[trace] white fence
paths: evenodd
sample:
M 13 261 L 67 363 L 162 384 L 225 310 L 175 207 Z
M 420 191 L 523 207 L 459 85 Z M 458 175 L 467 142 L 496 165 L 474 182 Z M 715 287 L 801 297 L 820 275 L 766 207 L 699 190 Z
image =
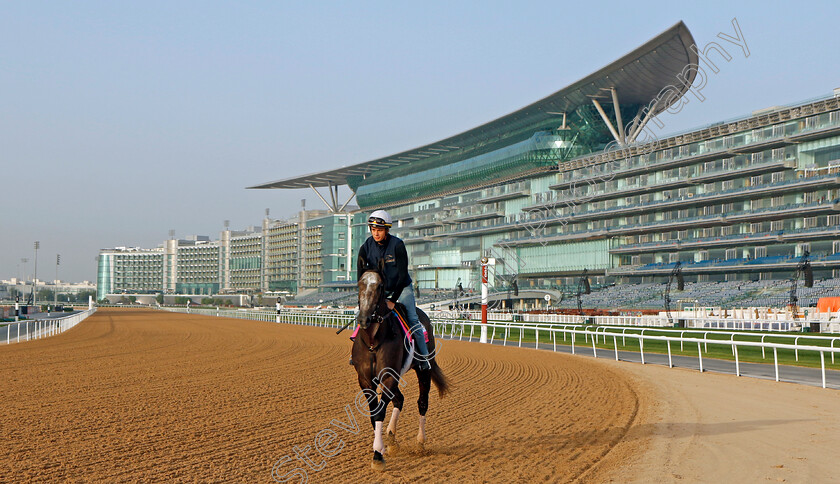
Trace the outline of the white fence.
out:
M 822 385 L 826 389 L 825 353 L 829 353 L 834 363 L 834 355 L 840 351 L 840 347 L 835 347 L 835 341 L 840 338 L 830 338 L 832 346 L 801 345 L 799 339 L 817 337 L 805 335 L 771 335 L 775 338 L 784 337 L 794 338 L 794 343 L 774 343 L 762 341 L 738 341 L 735 336 L 758 336 L 750 333 L 727 332 L 731 339 L 711 339 L 708 332 L 701 338 L 683 336 L 688 332 L 698 332 L 685 329 L 648 329 L 632 327 L 588 327 L 573 323 L 540 323 L 491 321 L 487 323 L 489 343 L 501 341 L 503 346 L 514 343 L 521 348 L 526 332 L 533 332 L 537 350 L 542 343 L 545 348 L 557 351 L 557 345 L 570 345 L 573 355 L 581 345 L 579 336 L 583 336 L 583 345 L 591 347 L 594 356 L 614 354 L 615 360 L 619 359 L 618 339 L 622 337 L 622 345 L 626 345 L 626 338 L 638 340 L 641 363 L 645 364 L 644 341 L 660 341 L 666 344 L 669 366 L 673 368 L 672 343 L 679 343 L 682 351 L 686 344 L 696 345 L 700 372 L 703 372 L 703 352 L 708 353 L 709 344 L 730 347 L 735 360 L 736 374 L 741 377 L 739 347 L 761 347 L 763 358 L 767 349 L 773 350 L 775 378 L 779 382 L 778 350 L 793 350 L 798 362 L 799 352 L 810 351 L 820 353 Z M 165 307 L 168 311 L 312 326 L 338 328 L 353 322 L 354 316 L 330 311 L 255 311 L 216 309 L 177 308 Z M 432 322 L 435 336 L 468 341 L 478 340 L 482 323 L 478 321 L 456 319 L 434 318 Z M 675 336 L 643 334 L 645 331 L 674 332 Z M 612 343 L 611 348 L 596 348 L 597 338 L 602 338 L 605 345 Z M 513 341 L 512 336 L 515 331 L 518 341 Z M 642 331 L 628 334 L 627 330 Z
M 840 321 L 829 321 L 806 319 L 739 318 L 729 318 L 688 315 L 674 311 L 670 318 L 664 313 L 653 315 L 595 316 L 557 314 L 505 313 L 489 312 L 488 319 L 495 322 L 504 321 L 515 321 L 539 323 L 578 324 L 591 324 L 601 326 L 630 326 L 673 327 L 678 321 L 683 323 L 686 328 L 723 329 L 750 331 L 794 331 L 798 328 L 814 323 L 820 323 L 820 332 L 840 332 Z M 452 311 L 442 310 L 428 312 L 433 319 L 462 319 L 476 321 L 482 317 L 479 311 Z
M 820 354 L 822 387 L 826 389 L 826 376 L 825 353 L 830 353 L 834 363 L 834 355 L 840 352 L 840 348 L 834 346 L 836 338 L 831 338 L 831 346 L 798 345 L 798 339 L 806 336 L 787 335 L 796 339 L 794 344 L 782 343 L 772 343 L 763 341 L 739 341 L 734 339 L 735 333 L 729 340 L 709 339 L 707 334 L 702 338 L 680 336 L 648 335 L 642 333 L 612 333 L 598 332 L 598 327 L 587 328 L 574 325 L 543 325 L 489 322 L 488 327 L 488 340 L 491 344 L 498 339 L 506 346 L 513 330 L 518 334 L 517 345 L 521 347 L 526 331 L 534 333 L 535 347 L 539 349 L 541 331 L 550 342 L 546 344 L 555 352 L 561 335 L 564 343 L 571 345 L 571 352 L 575 355 L 576 347 L 580 347 L 580 342 L 576 342 L 576 336 L 584 335 L 584 344 L 590 343 L 594 357 L 598 358 L 597 337 L 603 337 L 604 344 L 608 344 L 607 335 L 612 336 L 612 348 L 600 349 L 602 355 L 614 353 L 615 359 L 619 359 L 618 338 L 624 338 L 622 345 L 626 345 L 626 338 L 638 339 L 641 363 L 645 364 L 644 341 L 660 341 L 666 343 L 669 367 L 673 367 L 672 350 L 671 343 L 679 343 L 682 351 L 686 344 L 696 344 L 699 369 L 703 372 L 703 352 L 708 353 L 708 345 L 720 345 L 731 347 L 735 362 L 737 376 L 741 376 L 738 347 L 761 347 L 763 358 L 767 349 L 773 349 L 775 380 L 779 381 L 778 349 L 793 350 L 798 361 L 800 351 L 812 351 Z M 481 321 L 470 321 L 454 320 L 434 320 L 435 334 L 445 336 L 451 339 L 463 340 L 468 326 L 469 334 L 465 337 L 469 341 L 477 340 L 481 325 Z M 785 335 L 773 335 L 773 337 L 781 337 Z M 662 331 L 653 329 L 648 331 Z M 678 331 L 684 333 L 688 331 Z
M 27 320 L 7 323 L 5 337 L 0 342 L 7 344 L 43 338 L 59 334 L 73 327 L 85 319 L 92 314 L 96 312 L 96 307 L 64 317 L 47 319 Z

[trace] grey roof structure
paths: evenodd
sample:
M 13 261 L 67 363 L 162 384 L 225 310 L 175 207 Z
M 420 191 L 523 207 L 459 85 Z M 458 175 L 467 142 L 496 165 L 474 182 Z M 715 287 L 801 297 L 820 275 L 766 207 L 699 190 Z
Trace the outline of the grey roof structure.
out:
M 574 83 L 540 100 L 511 113 L 464 132 L 433 143 L 399 153 L 341 168 L 279 180 L 250 187 L 254 189 L 277 188 L 294 189 L 312 187 L 324 187 L 346 185 L 349 177 L 366 177 L 375 172 L 463 149 L 492 137 L 503 137 L 531 125 L 542 125 L 551 120 L 559 121 L 562 113 L 571 112 L 580 106 L 591 104 L 592 99 L 608 99 L 611 87 L 620 95 L 621 104 L 647 106 L 658 97 L 664 88 L 672 85 L 680 94 L 651 107 L 652 116 L 661 113 L 682 96 L 694 80 L 694 72 L 688 72 L 687 84 L 680 82 L 677 77 L 687 65 L 698 63 L 698 55 L 690 48 L 694 43 L 693 37 L 683 22 L 678 23 L 614 62 Z

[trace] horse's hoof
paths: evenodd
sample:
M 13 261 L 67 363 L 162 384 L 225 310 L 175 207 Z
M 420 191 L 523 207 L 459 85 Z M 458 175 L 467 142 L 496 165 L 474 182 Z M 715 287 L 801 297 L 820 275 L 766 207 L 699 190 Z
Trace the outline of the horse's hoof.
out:
M 383 456 L 379 451 L 374 451 L 373 462 L 372 460 L 371 466 L 372 470 L 376 471 L 381 472 L 385 470 L 385 461 Z
M 418 445 L 421 449 L 424 449 L 426 440 L 425 439 L 418 436 L 416 440 Z

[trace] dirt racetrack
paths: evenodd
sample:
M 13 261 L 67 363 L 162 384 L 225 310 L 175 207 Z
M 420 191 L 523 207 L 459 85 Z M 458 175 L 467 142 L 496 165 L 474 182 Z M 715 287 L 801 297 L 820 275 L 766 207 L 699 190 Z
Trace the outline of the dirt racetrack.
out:
M 353 405 L 358 389 L 354 370 L 347 365 L 349 341 L 328 329 L 139 310 L 102 310 L 73 329 L 54 338 L 0 347 L 4 383 L 0 404 L 0 482 L 43 481 L 139 481 L 272 482 L 272 476 L 296 482 L 305 475 L 310 482 L 505 482 L 524 481 L 569 482 L 704 480 L 704 461 L 718 469 L 718 483 L 732 477 L 757 477 L 796 482 L 804 470 L 812 483 L 831 472 L 829 456 L 838 450 L 838 400 L 836 391 L 750 380 L 741 393 L 728 387 L 740 387 L 745 379 L 605 361 L 548 352 L 443 341 L 438 361 L 454 385 L 453 393 L 441 401 L 433 390 L 428 416 L 426 449 L 417 446 L 416 378 L 410 373 L 398 438 L 401 450 L 386 456 L 388 469 L 379 475 L 370 470 L 371 424 Z M 732 459 L 755 456 L 729 474 L 719 470 L 738 467 Z M 812 413 L 806 416 L 797 403 L 807 396 Z M 766 405 L 785 396 L 783 413 Z M 743 447 L 743 452 L 728 458 L 728 446 Z M 763 447 L 753 439 L 777 436 Z M 296 457 L 296 452 L 309 459 L 309 466 Z M 708 411 L 701 398 L 714 402 Z M 316 451 L 316 439 L 327 458 Z M 735 404 L 727 411 L 720 403 Z

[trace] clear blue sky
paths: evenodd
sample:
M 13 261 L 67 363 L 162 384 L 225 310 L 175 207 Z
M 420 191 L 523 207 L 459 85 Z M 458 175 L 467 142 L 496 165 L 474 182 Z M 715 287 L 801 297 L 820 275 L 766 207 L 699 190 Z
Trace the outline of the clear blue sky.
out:
M 752 55 L 747 59 L 733 48 L 733 60 L 707 82 L 705 103 L 692 102 L 676 115 L 662 115 L 666 134 L 744 114 L 754 110 L 823 95 L 840 86 L 840 55 L 835 24 L 840 17 L 840 2 L 583 2 L 572 5 L 568 2 L 300 2 L 119 1 L 83 2 L 0 1 L 0 157 L 3 208 L 0 212 L 0 279 L 18 276 L 24 256 L 31 274 L 34 240 L 40 240 L 39 277 L 50 281 L 55 275 L 55 253 L 63 255 L 58 277 L 67 280 L 95 280 L 97 250 L 117 246 L 156 247 L 174 228 L 177 235 L 204 234 L 216 238 L 226 218 L 236 230 L 259 223 L 267 207 L 273 217 L 292 216 L 305 196 L 308 208 L 321 205 L 308 191 L 245 190 L 245 186 L 360 162 L 432 142 L 501 116 L 539 99 L 595 71 L 683 19 L 700 47 L 722 32 L 732 34 L 731 18 L 737 17 Z

